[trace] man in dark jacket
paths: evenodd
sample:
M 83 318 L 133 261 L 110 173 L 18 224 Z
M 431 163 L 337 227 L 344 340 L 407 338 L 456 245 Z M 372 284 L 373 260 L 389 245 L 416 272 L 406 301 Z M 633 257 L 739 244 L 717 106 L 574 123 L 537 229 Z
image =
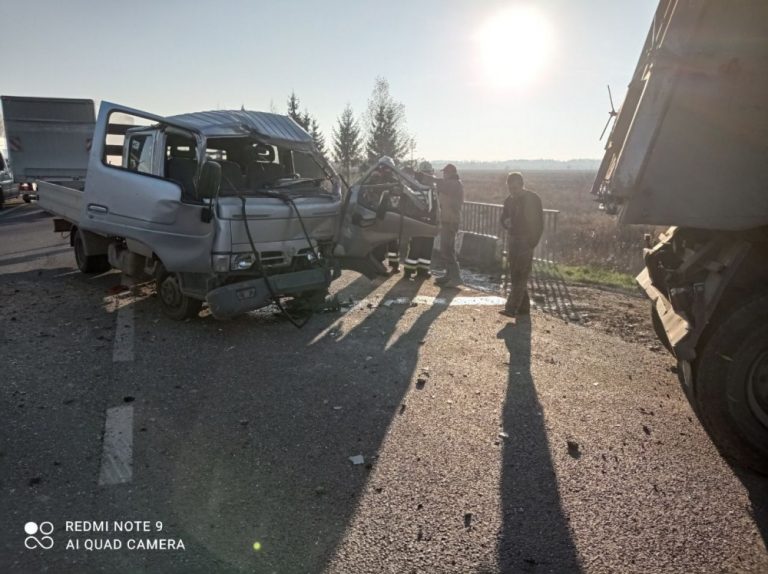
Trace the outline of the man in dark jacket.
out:
M 456 288 L 461 284 L 461 278 L 457 255 L 455 249 L 455 242 L 459 227 L 460 219 L 464 198 L 464 190 L 455 165 L 449 163 L 443 169 L 443 178 L 435 178 L 423 173 L 419 176 L 430 182 L 435 183 L 440 207 L 440 229 L 439 233 L 440 253 L 446 265 L 446 275 L 435 280 L 436 284 L 441 287 Z
M 534 193 L 525 189 L 522 174 L 512 171 L 507 178 L 507 187 L 511 195 L 505 200 L 500 224 L 507 230 L 508 237 L 507 250 L 510 290 L 504 310 L 499 313 L 509 317 L 528 315 L 530 311 L 530 302 L 527 290 L 527 282 L 532 269 L 533 254 L 543 232 L 543 212 L 541 199 Z

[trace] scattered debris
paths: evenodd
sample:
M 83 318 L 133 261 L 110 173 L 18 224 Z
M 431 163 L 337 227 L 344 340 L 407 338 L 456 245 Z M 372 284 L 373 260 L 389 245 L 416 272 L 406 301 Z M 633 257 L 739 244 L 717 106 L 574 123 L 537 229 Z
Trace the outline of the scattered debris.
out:
M 354 465 L 361 465 L 365 463 L 365 460 L 363 455 L 357 455 L 349 457 L 350 462 Z
M 403 414 L 406 409 L 406 404 L 404 403 L 403 402 L 400 406 L 399 414 Z
M 465 528 L 470 529 L 472 524 L 473 514 L 471 513 L 465 513 L 464 516 L 464 524 Z
M 498 437 L 501 438 L 505 438 L 503 439 L 509 438 L 509 434 L 507 432 L 503 431 L 502 431 L 498 433 Z
M 650 429 L 647 425 L 643 425 L 642 427 L 644 432 L 646 435 L 650 435 L 651 434 L 651 430 Z
M 42 477 L 40 476 L 36 476 L 29 479 L 28 484 L 31 488 L 32 487 L 36 486 L 42 482 Z
M 419 390 L 423 389 L 426 384 L 427 380 L 426 378 L 420 377 L 417 379 L 416 388 Z
M 333 406 L 333 410 L 334 410 L 338 411 L 343 409 L 343 407 L 341 406 Z
M 581 456 L 580 445 L 575 441 L 571 440 L 567 440 L 567 446 L 568 454 L 573 458 L 578 460 Z
M 241 419 L 239 422 L 240 425 L 244 426 L 248 425 L 249 421 L 248 419 Z
M 130 396 L 127 396 L 123 397 L 123 402 L 126 403 L 130 403 L 135 401 L 135 397 L 128 395 Z

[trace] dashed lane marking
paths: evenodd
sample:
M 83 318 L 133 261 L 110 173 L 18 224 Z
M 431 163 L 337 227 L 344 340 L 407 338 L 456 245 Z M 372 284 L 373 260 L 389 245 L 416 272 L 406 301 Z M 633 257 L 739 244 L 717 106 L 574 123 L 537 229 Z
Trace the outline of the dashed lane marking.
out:
M 132 478 L 133 426 L 133 405 L 108 408 L 106 418 L 103 445 L 102 459 L 98 485 L 110 485 L 130 482 Z

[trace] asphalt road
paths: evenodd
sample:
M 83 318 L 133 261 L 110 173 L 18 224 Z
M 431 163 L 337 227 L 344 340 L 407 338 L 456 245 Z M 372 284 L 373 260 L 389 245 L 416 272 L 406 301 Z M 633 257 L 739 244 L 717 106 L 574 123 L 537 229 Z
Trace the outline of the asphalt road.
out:
M 373 283 L 354 274 L 346 275 L 335 286 L 341 300 L 359 302 L 341 312 L 318 315 L 300 331 L 269 310 L 221 323 L 207 315 L 179 324 L 163 317 L 150 289 L 119 292 L 120 275 L 85 276 L 76 271 L 67 238 L 53 233 L 50 219 L 31 205 L 0 212 L 0 572 L 314 573 L 497 572 L 768 572 L 768 481 L 733 469 L 720 457 L 682 397 L 668 355 L 537 311 L 530 322 L 509 325 L 486 296 L 468 290 L 439 292 L 434 286 L 390 279 Z M 94 522 L 106 530 L 84 533 Z

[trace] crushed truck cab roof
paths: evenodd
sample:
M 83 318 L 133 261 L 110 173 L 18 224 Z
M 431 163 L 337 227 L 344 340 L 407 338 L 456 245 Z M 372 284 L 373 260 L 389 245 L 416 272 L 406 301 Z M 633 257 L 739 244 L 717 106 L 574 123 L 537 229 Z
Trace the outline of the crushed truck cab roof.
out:
M 218 110 L 212 111 L 183 114 L 166 118 L 176 125 L 183 126 L 209 137 L 245 136 L 252 135 L 267 143 L 286 146 L 296 150 L 309 152 L 314 150 L 313 138 L 290 117 L 272 113 L 241 110 Z

